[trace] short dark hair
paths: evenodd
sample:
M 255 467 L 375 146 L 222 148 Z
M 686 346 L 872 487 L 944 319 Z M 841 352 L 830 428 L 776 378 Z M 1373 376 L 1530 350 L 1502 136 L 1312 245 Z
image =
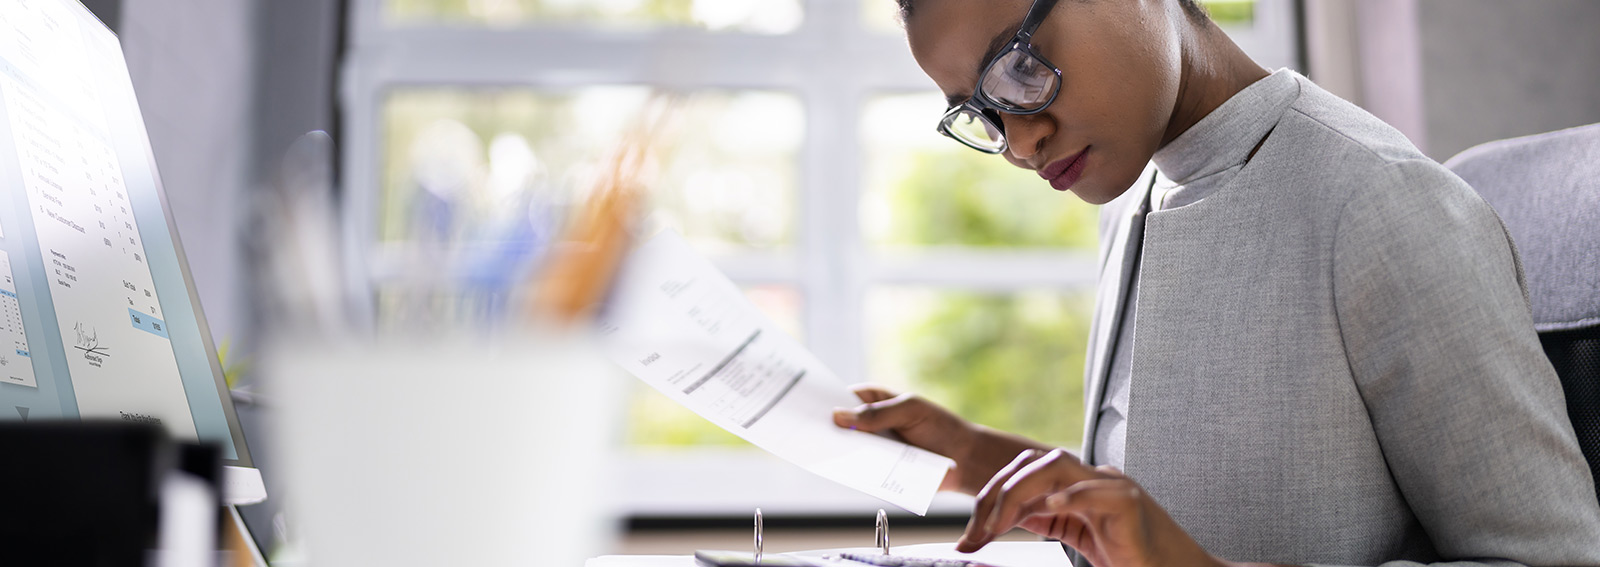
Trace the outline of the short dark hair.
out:
M 899 8 L 900 17 L 902 24 L 909 20 L 909 18 L 913 12 L 914 0 L 896 0 Z
M 1199 0 L 1178 0 L 1179 4 L 1188 16 L 1197 22 L 1203 22 L 1209 20 L 1209 14 L 1203 5 L 1201 5 Z
M 1188 16 L 1197 21 L 1204 21 L 1209 19 L 1209 15 L 1204 7 L 1200 4 L 1199 0 L 1177 0 L 1179 4 Z M 896 0 L 899 8 L 900 17 L 902 24 L 909 20 L 916 0 Z

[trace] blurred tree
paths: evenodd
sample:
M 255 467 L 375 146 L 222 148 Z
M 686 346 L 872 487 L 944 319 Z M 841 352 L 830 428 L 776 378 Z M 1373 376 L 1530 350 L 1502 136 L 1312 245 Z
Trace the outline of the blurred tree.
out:
M 884 244 L 908 246 L 953 246 L 1021 248 L 1055 247 L 1093 251 L 1096 244 L 1097 209 L 1068 194 L 1055 192 L 1034 173 L 1010 165 L 1004 159 L 959 147 L 952 142 L 950 148 L 937 150 L 916 150 L 886 158 L 898 165 L 890 174 L 891 230 Z
M 1254 25 L 1254 16 L 1255 0 L 1201 0 L 1201 4 L 1206 10 L 1212 19 L 1220 25 L 1226 27 L 1248 27 Z
M 912 346 L 906 362 L 915 390 L 973 421 L 1064 447 L 1076 447 L 1080 445 L 1084 418 L 1082 377 L 1089 320 L 1090 295 L 1047 292 L 1009 294 L 943 293 L 932 311 L 903 329 L 900 339 Z
M 1084 414 L 1082 381 L 1092 293 L 1028 292 L 1002 295 L 944 291 L 926 314 L 904 326 L 897 340 L 905 344 L 903 366 L 915 389 L 971 420 L 1061 446 L 1080 446 Z M 1054 192 L 1033 173 L 1012 166 L 1000 158 L 956 147 L 949 150 L 915 152 L 908 158 L 906 173 L 890 190 L 895 219 L 890 239 L 894 244 L 955 245 L 998 248 L 1057 247 L 1092 252 L 1096 245 L 1097 210 L 1072 195 Z

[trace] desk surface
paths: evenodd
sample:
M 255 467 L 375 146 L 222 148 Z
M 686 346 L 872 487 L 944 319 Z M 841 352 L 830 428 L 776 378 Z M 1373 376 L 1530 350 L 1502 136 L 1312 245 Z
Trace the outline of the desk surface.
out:
M 982 561 L 1002 567 L 1063 567 L 1069 565 L 1068 559 L 1059 542 L 995 542 L 972 554 L 962 554 L 954 550 L 954 543 L 943 543 L 892 547 L 893 554 L 927 558 L 940 558 Z M 647 555 L 625 556 L 612 555 L 594 558 L 587 561 L 584 567 L 694 567 L 696 563 L 691 555 Z M 875 548 L 841 548 L 835 549 L 796 552 L 791 555 L 814 557 L 844 552 L 877 553 Z M 840 562 L 841 567 L 845 565 L 864 567 L 862 563 Z

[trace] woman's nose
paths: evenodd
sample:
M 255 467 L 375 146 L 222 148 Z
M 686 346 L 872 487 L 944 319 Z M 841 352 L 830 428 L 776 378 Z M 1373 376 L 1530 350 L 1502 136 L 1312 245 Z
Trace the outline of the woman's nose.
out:
M 1016 160 L 1026 160 L 1040 151 L 1055 129 L 1053 120 L 1047 114 L 1017 115 L 1001 113 L 1001 117 L 1005 130 L 1008 151 Z

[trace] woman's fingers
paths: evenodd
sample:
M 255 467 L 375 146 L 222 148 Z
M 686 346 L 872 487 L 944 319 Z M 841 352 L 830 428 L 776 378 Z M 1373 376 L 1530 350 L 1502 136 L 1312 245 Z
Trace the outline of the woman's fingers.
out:
M 1009 479 L 1034 461 L 1044 456 L 1045 452 L 1037 450 L 1025 450 L 1016 455 L 1013 460 L 997 472 L 977 495 L 973 513 L 963 535 L 957 543 L 957 550 L 967 552 L 980 548 L 991 540 L 995 536 L 987 531 L 988 520 L 996 502 L 1003 498 L 1003 485 Z
M 920 398 L 908 393 L 882 399 L 878 399 L 853 408 L 836 408 L 833 413 L 833 420 L 837 426 L 873 432 L 911 427 L 926 419 L 933 409 Z M 858 393 L 864 400 L 870 397 L 877 398 L 877 393 L 888 393 L 880 390 L 863 396 Z
M 1099 548 L 1143 549 L 1149 544 L 1142 536 L 1149 533 L 1143 517 L 1145 498 L 1142 488 L 1126 477 L 1088 480 L 1076 483 L 1065 490 L 1050 495 L 1042 500 L 1039 513 L 1074 517 L 1080 519 L 1089 541 L 1096 542 Z
M 884 387 L 873 384 L 857 384 L 850 386 L 851 391 L 864 403 L 870 403 L 882 401 L 895 397 L 898 394 Z
M 1080 481 L 1061 491 L 1051 494 L 1039 503 L 1035 513 L 1068 514 L 1077 514 L 1091 518 L 1110 513 L 1121 513 L 1136 510 L 1142 503 L 1143 494 L 1141 488 L 1125 477 L 1118 478 L 1103 478 Z
M 1018 523 L 1018 527 L 1046 538 L 1070 542 L 1075 533 L 1081 530 L 1081 522 L 1077 522 L 1074 518 L 1065 515 L 1043 514 L 1027 515 Z
M 898 398 L 909 399 L 909 395 L 898 395 L 889 389 L 871 384 L 857 384 L 849 388 L 863 404 L 852 408 L 834 408 L 833 419 L 837 426 L 855 429 L 863 429 L 874 432 L 886 428 L 897 427 L 892 423 L 885 426 L 882 422 L 884 418 L 880 410 L 885 405 L 898 405 L 893 402 Z M 891 411 L 889 417 L 895 417 L 895 412 Z M 874 409 L 874 404 L 878 404 L 878 409 Z
M 995 475 L 979 496 L 971 523 L 957 546 L 958 550 L 971 551 L 982 547 L 999 534 L 1019 524 L 1034 513 L 1039 499 L 1079 481 L 1101 476 L 1064 450 L 1058 449 L 1049 452 L 1031 451 L 1023 453 L 999 474 Z
M 1030 463 L 1004 482 L 1002 497 L 995 501 L 993 510 L 988 518 L 987 530 L 992 534 L 1000 533 L 1015 525 L 1030 514 L 1026 509 L 1046 496 L 1079 481 L 1097 477 L 1095 472 L 1083 465 L 1072 455 L 1064 450 L 1055 449 Z
M 1221 564 L 1197 543 L 1133 480 L 1115 469 L 1104 467 L 1090 469 L 1065 457 L 1052 454 L 1032 461 L 1001 484 L 992 517 L 1002 530 L 1014 523 L 1036 533 L 1055 538 L 1076 549 L 1094 565 L 1140 565 Z M 964 551 L 975 550 L 985 542 L 963 546 L 968 541 L 965 536 L 957 549 Z M 1048 478 L 1061 483 L 1059 487 L 1040 489 Z M 1086 473 L 1093 476 L 1087 478 L 1071 478 Z

